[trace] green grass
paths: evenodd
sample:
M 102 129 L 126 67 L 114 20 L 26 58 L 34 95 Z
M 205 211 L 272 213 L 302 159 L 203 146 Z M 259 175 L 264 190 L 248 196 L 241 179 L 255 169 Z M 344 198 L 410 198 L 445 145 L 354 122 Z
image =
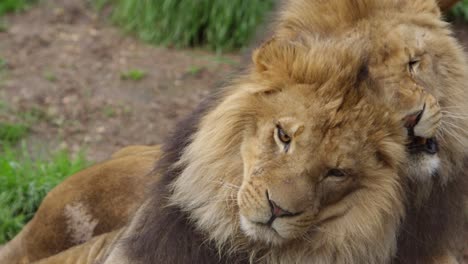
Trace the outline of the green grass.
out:
M 203 46 L 221 52 L 240 48 L 247 45 L 256 28 L 263 19 L 265 15 L 273 6 L 274 0 L 172 0 L 143 1 L 127 0 L 96 0 L 95 5 L 101 8 L 109 3 L 112 8 L 112 20 L 128 32 L 133 33 L 144 40 L 152 43 L 178 47 L 184 47 Z
M 204 69 L 203 67 L 193 65 L 189 67 L 186 72 L 191 75 L 194 76 L 195 76 L 201 73 Z
M 451 15 L 457 18 L 460 18 L 466 21 L 468 21 L 468 0 L 461 0 L 451 11 Z
M 2 72 L 6 70 L 7 66 L 7 61 L 5 59 L 1 58 L 0 59 L 0 72 Z
M 58 78 L 57 79 L 57 75 L 54 72 L 50 71 L 45 71 L 43 75 L 45 79 L 49 81 L 50 82 L 56 82 Z
M 102 110 L 102 112 L 107 118 L 111 118 L 116 116 L 117 112 L 116 114 L 116 109 L 114 107 L 110 106 L 105 106 Z
M 17 12 L 25 10 L 26 8 L 35 2 L 37 2 L 37 0 L 0 0 L 0 16 L 1 16 L 7 13 L 13 12 Z
M 129 80 L 138 81 L 142 79 L 146 76 L 146 72 L 143 71 L 138 69 L 134 69 L 124 72 L 121 73 L 121 79 L 125 80 Z
M 13 145 L 17 143 L 23 138 L 27 135 L 29 128 L 27 125 L 23 124 L 8 123 L 4 122 L 0 122 L 0 145 L 9 144 Z
M 29 150 L 24 143 L 18 148 L 13 148 L 6 145 L 0 146 L 0 245 L 14 237 L 19 232 L 26 222 L 30 220 L 44 197 L 51 189 L 61 182 L 68 176 L 86 167 L 88 164 L 83 154 L 73 158 L 65 151 L 60 151 L 47 160 L 32 158 Z
M 8 25 L 4 18 L 0 18 L 0 32 L 6 32 L 8 28 Z

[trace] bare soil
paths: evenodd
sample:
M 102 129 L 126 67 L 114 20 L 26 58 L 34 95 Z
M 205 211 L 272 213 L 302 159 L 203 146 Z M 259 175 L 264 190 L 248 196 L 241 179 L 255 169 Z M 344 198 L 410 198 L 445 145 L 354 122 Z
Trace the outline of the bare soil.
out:
M 98 161 L 106 158 L 114 151 L 129 144 L 159 144 L 179 119 L 192 110 L 215 84 L 225 78 L 237 65 L 240 57 L 236 55 L 217 56 L 209 52 L 197 50 L 177 50 L 145 44 L 111 26 L 104 14 L 99 15 L 83 0 L 46 0 L 24 13 L 7 17 L 7 30 L 0 33 L 0 58 L 6 60 L 7 68 L 0 78 L 0 101 L 12 108 L 13 115 L 0 114 L 0 118 L 14 121 L 20 116 L 32 116 L 34 121 L 29 139 L 50 149 L 67 147 L 74 151 L 84 147 L 90 160 Z M 142 80 L 123 79 L 121 74 L 136 68 L 146 73 Z

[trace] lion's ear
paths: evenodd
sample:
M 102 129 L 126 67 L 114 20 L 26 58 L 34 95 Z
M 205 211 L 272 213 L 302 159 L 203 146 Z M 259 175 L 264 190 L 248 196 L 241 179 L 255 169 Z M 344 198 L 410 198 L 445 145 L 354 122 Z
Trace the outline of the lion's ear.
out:
M 287 73 L 290 67 L 294 61 L 297 55 L 297 46 L 285 40 L 280 40 L 276 38 L 272 38 L 263 44 L 257 49 L 254 51 L 252 60 L 258 73 L 262 73 L 267 71 L 271 71 L 279 73 Z

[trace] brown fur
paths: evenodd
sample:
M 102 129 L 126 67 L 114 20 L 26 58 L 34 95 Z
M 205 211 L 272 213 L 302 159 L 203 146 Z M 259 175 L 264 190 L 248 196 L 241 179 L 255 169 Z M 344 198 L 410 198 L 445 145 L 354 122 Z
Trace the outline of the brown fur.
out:
M 148 175 L 160 154 L 159 146 L 150 147 L 140 146 L 135 146 L 122 149 L 114 154 L 112 159 L 75 174 L 56 187 L 45 197 L 33 219 L 27 225 L 13 240 L 0 249 L 0 263 L 14 264 L 19 263 L 29 263 L 58 253 L 78 244 L 85 242 L 94 236 L 114 230 L 123 226 L 127 223 L 129 217 L 143 200 L 145 189 L 147 185 L 158 179 L 156 174 Z
M 39 264 L 96 264 L 96 260 L 100 259 L 105 256 L 106 253 L 109 248 L 116 243 L 120 236 L 122 232 L 122 228 L 108 233 L 102 234 L 93 238 L 89 241 L 83 244 L 75 246 L 56 255 L 41 260 L 34 263 Z

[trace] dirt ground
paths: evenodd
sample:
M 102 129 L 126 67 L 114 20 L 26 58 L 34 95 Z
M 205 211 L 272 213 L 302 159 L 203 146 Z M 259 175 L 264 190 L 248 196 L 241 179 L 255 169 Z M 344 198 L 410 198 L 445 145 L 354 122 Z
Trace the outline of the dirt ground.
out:
M 107 158 L 113 151 L 130 144 L 160 144 L 176 121 L 193 109 L 208 90 L 227 76 L 238 63 L 239 55 L 226 55 L 220 57 L 208 52 L 192 50 L 176 50 L 148 45 L 126 35 L 111 25 L 103 14 L 99 15 L 82 0 L 47 0 L 25 13 L 7 17 L 7 30 L 0 33 L 0 57 L 8 63 L 0 83 L 0 101 L 9 106 L 16 115 L 0 115 L 1 119 L 15 120 L 20 116 L 32 116 L 34 120 L 29 140 L 46 148 L 51 149 L 67 147 L 74 151 L 84 147 L 90 160 L 97 161 Z M 136 68 L 146 73 L 142 80 L 122 79 L 121 74 Z
M 85 148 L 89 160 L 99 161 L 108 157 L 114 151 L 129 144 L 160 144 L 179 119 L 192 110 L 207 92 L 232 72 L 240 62 L 240 55 L 226 55 L 220 57 L 206 51 L 192 50 L 176 50 L 148 45 L 128 36 L 109 24 L 105 14 L 99 15 L 90 8 L 85 0 L 45 0 L 25 13 L 6 17 L 7 27 L 0 35 L 0 58 L 6 60 L 6 70 L 0 74 L 0 105 L 5 104 L 11 108 L 10 114 L 0 114 L 0 119 L 15 121 L 28 117 L 33 118 L 32 133 L 28 140 L 50 149 L 67 147 L 73 151 Z M 146 76 L 140 80 L 126 80 L 121 77 L 122 73 L 136 68 L 145 72 Z M 466 24 L 457 23 L 455 27 L 458 37 L 468 46 L 468 30 Z

